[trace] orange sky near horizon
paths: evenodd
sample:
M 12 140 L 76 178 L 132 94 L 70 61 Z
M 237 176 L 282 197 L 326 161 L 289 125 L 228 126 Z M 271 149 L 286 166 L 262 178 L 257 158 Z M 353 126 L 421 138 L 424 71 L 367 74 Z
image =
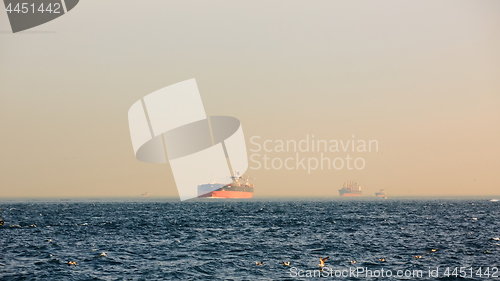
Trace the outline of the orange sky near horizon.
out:
M 153 91 L 195 77 L 207 115 L 226 115 L 238 118 L 242 123 L 249 158 L 256 153 L 283 160 L 296 154 L 291 152 L 252 152 L 251 137 L 259 136 L 261 145 L 265 140 L 303 140 L 308 135 L 321 140 L 378 140 L 379 152 L 353 152 L 350 156 L 363 158 L 367 164 L 362 170 L 334 169 L 249 169 L 246 174 L 255 178 L 255 197 L 278 196 L 315 197 L 336 196 L 344 181 L 355 178 L 361 183 L 365 197 L 383 188 L 392 196 L 500 196 L 500 2 L 496 1 L 230 1 L 146 1 L 140 2 L 110 0 L 106 1 L 82 1 L 69 13 L 49 23 L 12 35 L 6 12 L 0 12 L 0 143 L 3 150 L 0 159 L 0 197 L 109 197 L 138 196 L 147 191 L 153 196 L 178 196 L 169 164 L 147 164 L 134 159 L 126 113 L 133 103 Z M 317 152 L 304 152 L 301 157 L 321 157 Z M 328 156 L 345 158 L 348 153 L 340 151 Z

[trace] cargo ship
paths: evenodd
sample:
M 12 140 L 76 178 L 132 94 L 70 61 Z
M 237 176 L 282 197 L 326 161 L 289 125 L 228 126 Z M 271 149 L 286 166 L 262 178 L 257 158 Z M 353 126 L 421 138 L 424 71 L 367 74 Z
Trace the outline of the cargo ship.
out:
M 198 186 L 198 198 L 252 198 L 254 190 L 254 185 L 249 183 L 250 178 L 248 176 L 244 176 L 240 177 L 241 176 L 232 177 L 233 182 L 229 184 L 224 184 L 218 183 L 214 181 L 212 183 L 204 184 Z
M 355 180 L 351 181 L 346 181 L 343 186 L 343 188 L 339 190 L 340 196 L 346 197 L 353 196 L 361 196 L 362 192 L 361 189 L 361 185 Z
M 377 197 L 381 197 L 385 199 L 387 199 L 387 197 L 384 189 L 380 189 L 379 191 L 375 193 L 376 198 Z

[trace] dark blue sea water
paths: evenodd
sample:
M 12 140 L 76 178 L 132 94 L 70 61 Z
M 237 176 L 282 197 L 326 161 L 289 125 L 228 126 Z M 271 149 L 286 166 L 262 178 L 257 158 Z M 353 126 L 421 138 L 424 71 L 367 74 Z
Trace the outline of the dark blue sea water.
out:
M 207 199 L 198 201 L 180 202 L 172 200 L 107 202 L 37 201 L 26 202 L 6 201 L 0 202 L 1 214 L 6 223 L 0 229 L 0 280 L 203 280 L 208 279 L 253 280 L 306 279 L 308 273 L 328 275 L 317 279 L 354 280 L 463 280 L 452 275 L 454 268 L 465 267 L 467 279 L 500 279 L 491 276 L 500 265 L 500 203 L 482 199 L 454 200 L 435 199 L 419 200 L 262 200 L 232 201 Z M 393 277 L 368 278 L 364 275 L 332 278 L 329 274 L 344 273 L 355 268 L 387 273 L 389 269 Z M 396 277 L 398 271 L 408 274 L 422 269 L 423 277 Z M 324 272 L 317 271 L 320 257 L 329 256 Z M 439 266 L 439 278 L 429 277 L 429 271 Z M 477 271 L 481 266 L 483 274 L 488 267 L 490 276 L 478 276 Z M 67 261 L 75 261 L 77 266 L 68 266 Z M 282 261 L 291 262 L 291 267 L 283 265 Z M 450 277 L 443 276 L 448 266 Z M 263 261 L 263 265 L 255 265 L 256 261 Z M 424 254 L 434 248 L 438 251 Z

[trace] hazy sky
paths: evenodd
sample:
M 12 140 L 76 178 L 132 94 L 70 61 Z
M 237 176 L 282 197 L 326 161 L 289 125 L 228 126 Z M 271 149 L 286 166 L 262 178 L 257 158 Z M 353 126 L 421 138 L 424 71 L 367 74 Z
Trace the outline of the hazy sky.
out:
M 248 141 L 254 136 L 272 140 L 302 140 L 308 135 L 327 140 L 374 139 L 379 142 L 379 153 L 350 153 L 351 157 L 364 157 L 367 166 L 361 170 L 285 170 L 248 170 L 247 174 L 255 179 L 255 196 L 337 196 L 344 180 L 355 178 L 362 183 L 364 195 L 370 196 L 381 187 L 390 195 L 500 195 L 500 1 L 164 1 L 84 0 L 65 16 L 23 32 L 12 35 L 6 12 L 0 13 L 0 197 L 30 196 L 137 196 L 147 191 L 153 196 L 178 196 L 169 164 L 145 164 L 134 158 L 126 114 L 133 103 L 153 91 L 190 78 L 196 78 L 207 115 L 227 115 L 236 117 L 241 121 L 249 150 L 255 147 Z M 268 157 L 287 157 L 294 154 L 268 152 Z M 305 153 L 306 157 L 320 157 L 317 153 Z M 329 156 L 346 157 L 344 152 Z

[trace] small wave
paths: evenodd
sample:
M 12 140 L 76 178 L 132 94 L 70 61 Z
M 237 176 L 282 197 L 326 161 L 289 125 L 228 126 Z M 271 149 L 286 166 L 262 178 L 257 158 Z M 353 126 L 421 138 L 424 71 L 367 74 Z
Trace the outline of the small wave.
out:
M 500 238 L 498 237 L 493 237 L 495 238 L 491 238 L 491 239 L 496 241 L 500 241 Z
M 51 264 L 62 264 L 63 262 L 57 258 L 53 258 L 49 260 L 48 263 Z

